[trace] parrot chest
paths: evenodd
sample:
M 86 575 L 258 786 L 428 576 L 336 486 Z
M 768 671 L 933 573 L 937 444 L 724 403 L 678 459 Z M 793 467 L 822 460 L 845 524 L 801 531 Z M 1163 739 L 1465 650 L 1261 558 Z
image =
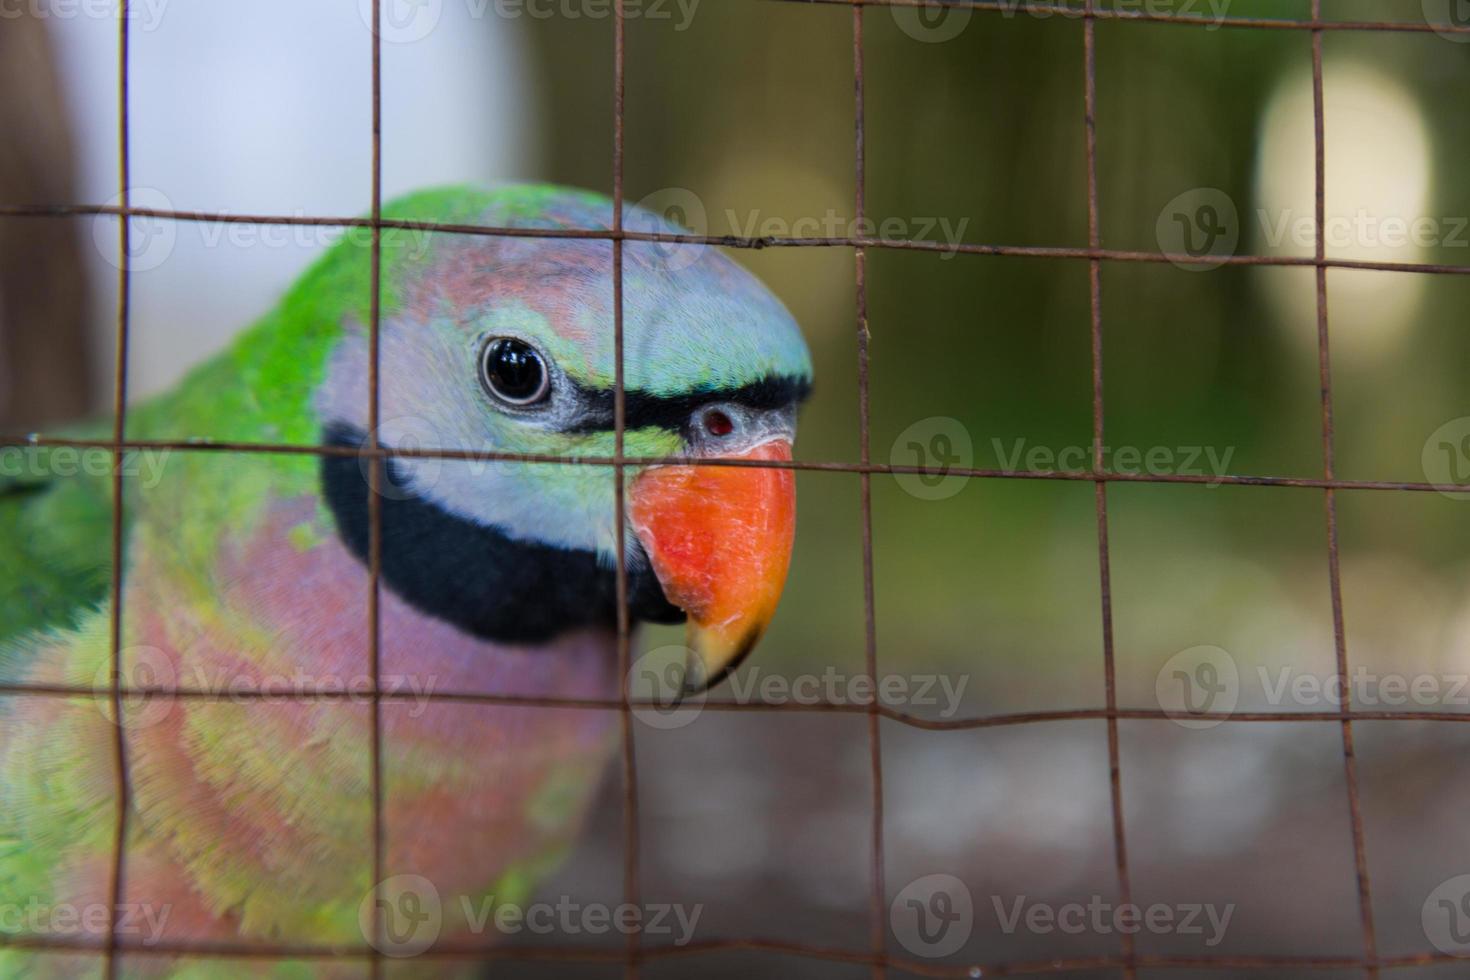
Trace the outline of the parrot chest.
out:
M 355 939 L 357 905 L 372 882 L 374 660 L 368 618 L 369 575 L 323 522 L 316 498 L 304 496 L 270 503 L 247 533 L 224 536 L 206 574 L 184 557 L 170 532 L 139 521 L 124 586 L 124 680 L 131 684 L 208 693 L 206 697 L 140 699 L 126 706 L 138 831 L 148 840 L 139 859 L 138 887 L 203 894 L 210 912 L 196 927 L 217 938 L 236 934 Z M 478 702 L 477 696 L 590 699 L 617 697 L 615 642 L 605 631 L 580 630 L 540 646 L 495 645 L 423 613 L 384 587 L 380 591 L 378 667 L 385 874 L 422 874 L 457 910 L 508 880 L 528 881 L 570 846 L 616 739 L 616 711 Z M 303 906 L 324 911 L 310 922 L 314 937 L 297 936 Z

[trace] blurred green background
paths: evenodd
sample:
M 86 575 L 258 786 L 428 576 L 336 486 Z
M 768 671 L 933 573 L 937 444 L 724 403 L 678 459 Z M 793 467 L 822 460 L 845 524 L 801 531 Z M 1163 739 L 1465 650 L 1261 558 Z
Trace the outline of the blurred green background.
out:
M 703 3 L 683 31 L 675 21 L 628 21 L 627 200 L 660 203 L 677 187 L 698 196 L 707 234 L 786 228 L 836 212 L 844 235 L 854 207 L 851 10 L 812 3 Z M 868 211 L 873 220 L 896 219 L 910 238 L 944 220 L 970 243 L 1086 247 L 1081 19 L 974 11 L 951 39 L 931 44 L 907 34 L 895 10 L 866 12 Z M 890 477 L 874 480 L 878 629 L 883 663 L 960 665 L 994 672 L 984 703 L 999 709 L 1036 698 L 1053 706 L 1095 703 L 1102 692 L 1092 487 L 1027 481 L 971 481 L 944 501 L 918 500 Z M 1108 262 L 1102 272 L 1106 444 L 1111 452 L 1168 450 L 1166 469 L 1285 476 L 1323 475 L 1313 272 L 1308 268 L 1182 269 L 1169 264 Z M 1219 188 L 1238 208 L 1239 254 L 1294 251 L 1269 239 L 1278 221 L 1312 219 L 1311 34 L 1107 21 L 1097 24 L 1098 164 L 1102 245 L 1115 250 L 1160 251 L 1159 220 L 1169 203 L 1200 188 Z M 956 419 L 970 437 L 975 467 L 1003 468 L 1016 449 L 1090 447 L 1092 410 L 1087 261 L 869 250 L 873 459 L 909 465 L 917 461 L 902 434 L 934 417 Z M 1280 615 L 1300 624 L 1331 662 L 1323 495 L 1316 490 L 1128 486 L 1111 488 L 1118 647 L 1128 693 L 1151 697 L 1153 665 L 1192 642 L 1258 641 L 1251 627 Z M 1470 213 L 1470 189 L 1456 174 L 1466 139 L 1459 85 L 1470 65 L 1470 48 L 1431 34 L 1332 32 L 1325 35 L 1330 215 L 1437 220 L 1440 241 L 1426 249 L 1375 247 L 1370 233 L 1329 251 L 1335 257 L 1464 264 L 1470 239 L 1453 216 Z M 1339 477 L 1424 482 L 1424 444 L 1439 427 L 1467 413 L 1458 369 L 1470 353 L 1470 334 L 1458 328 L 1470 289 L 1465 277 L 1335 270 L 1328 274 Z M 1375 624 L 1397 606 L 1382 591 L 1422 600 L 1432 580 L 1449 617 L 1464 583 L 1456 504 L 1440 496 L 1359 492 L 1339 495 L 1353 659 L 1403 654 L 1410 623 Z M 781 294 L 808 331 L 818 362 L 818 391 L 803 419 L 800 457 L 851 462 L 858 458 L 853 252 L 843 247 L 730 250 Z M 791 590 L 765 658 L 826 663 L 836 654 L 862 657 L 857 479 L 816 473 L 802 477 L 800 544 Z M 606 21 L 527 22 L 549 82 L 550 179 L 611 190 L 611 51 Z M 1330 19 L 1421 19 L 1420 0 L 1328 3 Z M 1307 0 L 1235 0 L 1229 17 L 1304 18 Z M 1411 167 L 1384 144 L 1411 144 Z M 1378 609 L 1354 618 L 1358 598 Z
M 974 479 L 931 501 L 882 476 L 873 480 L 877 642 L 882 673 L 967 679 L 960 715 L 1094 707 L 1104 703 L 1097 537 L 1090 483 Z M 951 38 L 927 42 L 885 8 L 865 12 L 868 214 L 898 220 L 908 238 L 944 219 L 972 244 L 1086 247 L 1082 21 L 976 11 Z M 630 20 L 627 34 L 626 198 L 660 205 L 675 187 L 693 192 L 704 209 L 696 231 L 731 235 L 853 213 L 852 11 L 814 4 L 709 2 L 687 26 Z M 1136 895 L 1239 903 L 1224 951 L 1359 955 L 1361 946 L 1339 728 L 1322 724 L 1227 725 L 1196 733 L 1165 722 L 1123 722 L 1122 768 Z M 1222 191 L 1236 210 L 1237 253 L 1312 255 L 1312 244 L 1276 232 L 1313 218 L 1311 33 L 1103 21 L 1096 26 L 1099 209 L 1103 246 L 1119 250 L 1178 249 L 1159 232 L 1181 195 L 1192 214 L 1201 188 Z M 1319 478 L 1323 471 L 1314 274 L 1310 268 L 1189 268 L 1110 261 L 1101 268 L 1106 440 L 1110 451 L 1165 449 L 1166 469 Z M 873 459 L 904 465 L 951 418 L 969 438 L 972 466 L 1000 469 L 1018 445 L 1057 453 L 1091 444 L 1089 272 L 1086 261 L 869 250 Z M 1176 653 L 1202 644 L 1224 648 L 1239 667 L 1242 710 L 1333 710 L 1269 695 L 1280 673 L 1330 679 L 1335 669 L 1324 493 L 1310 489 L 1123 484 L 1108 489 L 1119 703 L 1157 709 L 1156 683 Z M 676 790 L 645 824 L 654 875 L 684 897 L 731 890 L 723 933 L 863 943 L 867 737 L 859 720 L 707 715 L 680 735 L 639 732 L 642 771 L 682 787 L 712 771 L 741 788 L 698 803 Z M 1104 726 L 1095 724 L 933 734 L 884 724 L 888 897 L 915 875 L 953 870 L 980 894 L 1115 895 Z M 1466 265 L 1470 187 L 1457 174 L 1468 141 L 1462 98 L 1470 47 L 1430 33 L 1327 32 L 1324 41 L 1329 216 L 1347 232 L 1328 241 L 1334 258 Z M 1359 480 L 1447 481 L 1423 462 L 1432 434 L 1470 412 L 1461 375 L 1470 353 L 1466 277 L 1333 270 L 1328 276 L 1338 476 Z M 1383 674 L 1440 677 L 1444 695 L 1470 667 L 1466 503 L 1433 493 L 1357 491 L 1337 495 L 1347 653 L 1371 696 Z M 1425 950 L 1423 896 L 1470 861 L 1450 768 L 1463 756 L 1457 726 L 1359 724 L 1358 737 L 1380 950 Z M 864 644 L 858 479 L 846 474 L 801 475 L 799 539 L 790 588 L 775 626 L 747 672 L 860 671 Z M 843 247 L 733 250 L 786 300 L 806 328 L 818 361 L 818 391 L 804 417 L 799 457 L 850 462 L 858 458 L 854 254 Z M 611 50 L 607 24 L 550 22 L 532 27 L 550 87 L 551 178 L 610 190 Z M 955 961 L 1116 952 L 1117 937 L 1001 936 L 988 906 L 976 915 L 991 925 Z M 1421 2 L 1331 0 L 1326 18 L 1423 23 Z M 1234 0 L 1229 17 L 1306 18 L 1307 0 Z M 1393 247 L 1391 220 L 1434 219 L 1428 245 Z M 1140 937 L 1140 950 L 1215 954 L 1181 937 Z M 689 870 L 728 834 L 718 875 Z M 807 976 L 810 964 L 762 962 L 762 969 Z M 774 827 L 751 843 L 751 807 Z M 1465 707 L 1450 697 L 1406 710 Z M 644 646 L 676 641 L 678 633 L 654 631 Z

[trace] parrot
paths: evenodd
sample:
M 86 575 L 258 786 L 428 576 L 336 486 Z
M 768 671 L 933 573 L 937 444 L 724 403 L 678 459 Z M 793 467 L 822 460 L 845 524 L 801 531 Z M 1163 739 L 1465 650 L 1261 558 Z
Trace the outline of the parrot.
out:
M 375 311 L 372 229 L 350 226 L 264 316 L 167 391 L 128 407 L 124 448 L 113 457 L 111 420 L 76 427 L 77 438 L 4 448 L 0 464 L 0 977 L 99 976 L 112 920 L 119 977 L 368 977 L 370 944 L 391 957 L 392 977 L 473 975 L 472 959 L 430 956 L 434 949 L 497 941 L 483 904 L 522 905 L 573 850 L 622 735 L 617 550 L 622 540 L 629 621 L 686 625 L 682 695 L 714 686 L 748 654 L 774 616 L 795 546 L 795 418 L 812 385 L 812 356 L 794 315 L 753 274 L 711 245 L 646 238 L 622 241 L 623 457 L 617 468 L 613 201 L 601 194 L 545 184 L 423 189 L 382 205 Z M 623 227 L 688 234 L 664 216 L 627 204 Z M 274 951 L 233 960 L 189 955 L 199 946 Z M 114 464 L 121 467 L 120 565 L 114 570 Z M 409 940 L 396 911 L 428 924 Z M 115 627 L 118 682 L 133 692 L 113 698 Z

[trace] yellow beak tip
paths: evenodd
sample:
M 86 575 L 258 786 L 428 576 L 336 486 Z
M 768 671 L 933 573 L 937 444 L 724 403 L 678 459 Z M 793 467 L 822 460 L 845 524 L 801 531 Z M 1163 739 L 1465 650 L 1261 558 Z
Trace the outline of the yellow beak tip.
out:
M 733 643 L 712 632 L 705 632 L 691 622 L 689 630 L 688 645 L 692 652 L 684 674 L 683 693 L 687 696 L 703 693 L 717 686 L 744 662 L 758 643 L 764 631 L 764 625 L 753 625 Z

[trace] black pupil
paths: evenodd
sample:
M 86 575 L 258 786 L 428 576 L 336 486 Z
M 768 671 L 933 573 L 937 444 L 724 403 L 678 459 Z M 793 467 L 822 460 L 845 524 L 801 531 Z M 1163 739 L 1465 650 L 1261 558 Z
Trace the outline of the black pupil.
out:
M 537 395 L 543 385 L 544 369 L 539 356 L 534 349 L 523 343 L 513 340 L 501 340 L 495 342 L 487 353 L 486 360 L 487 376 L 494 391 L 505 398 L 518 401 L 529 399 Z

